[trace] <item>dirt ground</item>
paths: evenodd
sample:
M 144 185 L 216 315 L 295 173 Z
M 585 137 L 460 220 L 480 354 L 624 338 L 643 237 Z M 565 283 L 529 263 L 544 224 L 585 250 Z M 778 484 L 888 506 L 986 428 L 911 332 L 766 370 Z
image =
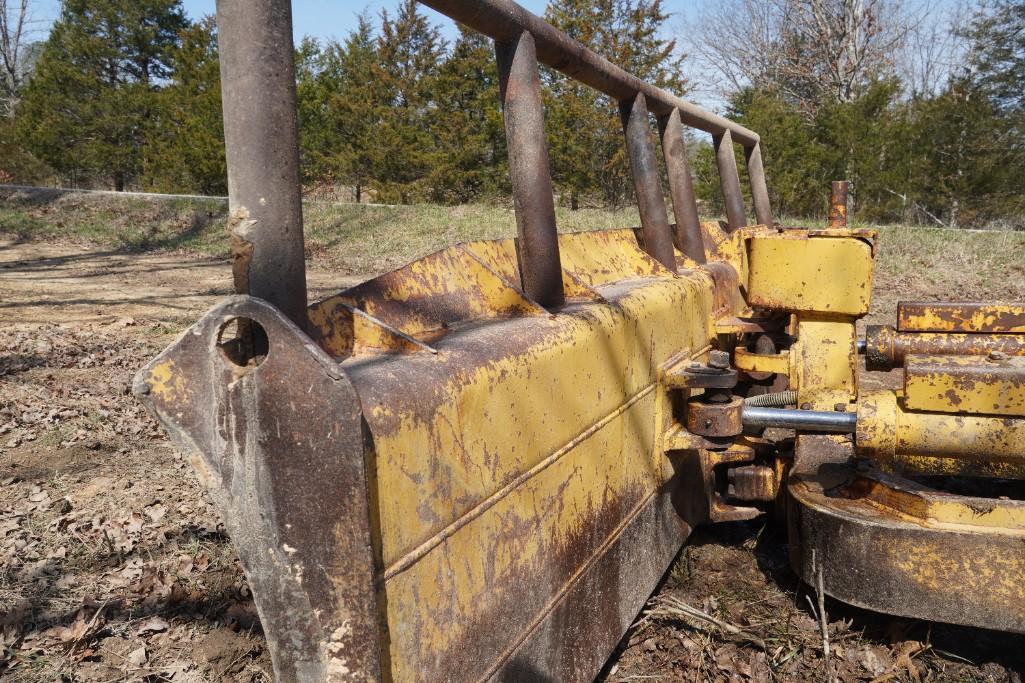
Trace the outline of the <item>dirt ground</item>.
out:
M 165 253 L 141 255 L 65 244 L 0 242 L 0 679 L 12 681 L 271 681 L 270 662 L 246 582 L 220 520 L 185 460 L 128 392 L 132 375 L 230 287 L 227 262 Z M 786 565 L 784 539 L 772 524 L 762 521 L 699 529 L 603 672 L 604 681 L 799 681 L 828 679 L 813 602 Z M 1025 639 L 879 616 L 827 601 L 832 671 L 839 681 L 1021 681 Z M 314 266 L 308 277 L 315 296 L 353 283 Z M 895 283 L 880 281 L 884 304 L 891 308 Z M 694 618 L 695 609 L 715 619 Z

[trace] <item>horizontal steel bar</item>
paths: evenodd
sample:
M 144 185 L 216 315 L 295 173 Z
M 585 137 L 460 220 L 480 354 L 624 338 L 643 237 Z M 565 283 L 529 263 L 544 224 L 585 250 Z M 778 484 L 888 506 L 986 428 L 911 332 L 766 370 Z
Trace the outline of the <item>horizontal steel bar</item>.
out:
M 749 148 L 759 142 L 759 136 L 751 130 L 684 100 L 662 89 L 647 83 L 598 55 L 511 0 L 419 0 L 424 4 L 477 31 L 501 42 L 513 41 L 524 31 L 529 31 L 535 39 L 537 56 L 540 62 L 608 95 L 618 101 L 632 101 L 639 92 L 644 94 L 649 111 L 657 117 L 667 115 L 674 109 L 679 110 L 682 123 L 719 137 L 727 130 L 731 132 L 733 141 Z
M 856 430 L 857 420 L 857 413 L 768 408 L 745 405 L 742 412 L 742 422 L 745 427 L 769 427 L 840 433 L 852 433 Z

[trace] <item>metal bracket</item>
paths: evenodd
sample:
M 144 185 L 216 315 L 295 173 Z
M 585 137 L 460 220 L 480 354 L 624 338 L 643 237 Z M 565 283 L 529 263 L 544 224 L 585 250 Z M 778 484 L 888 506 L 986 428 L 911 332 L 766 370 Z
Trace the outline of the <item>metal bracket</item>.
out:
M 236 295 L 219 304 L 135 376 L 134 392 L 192 459 L 221 512 L 248 577 L 269 644 L 278 682 L 380 680 L 380 648 L 360 402 L 350 382 L 338 365 L 280 311 L 263 300 Z M 235 320 L 265 333 L 266 355 L 242 364 L 225 352 L 224 331 Z

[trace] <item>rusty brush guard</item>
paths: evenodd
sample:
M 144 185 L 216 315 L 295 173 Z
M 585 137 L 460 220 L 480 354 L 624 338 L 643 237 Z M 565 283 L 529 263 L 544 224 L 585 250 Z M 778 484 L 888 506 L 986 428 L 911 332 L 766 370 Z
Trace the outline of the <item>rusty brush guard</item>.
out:
M 902 305 L 897 329 L 875 329 L 861 342 L 854 324 L 868 312 L 876 234 L 846 227 L 846 185 L 835 186 L 828 230 L 780 228 L 773 225 L 757 134 L 632 77 L 508 0 L 424 2 L 495 40 L 516 210 L 517 238 L 457 245 L 307 306 L 303 254 L 290 3 L 285 0 L 218 0 L 218 14 L 236 290 L 138 374 L 134 390 L 190 457 L 224 517 L 253 591 L 279 681 L 586 681 L 595 677 L 696 524 L 751 519 L 771 510 L 787 515 L 794 570 L 841 600 L 897 614 L 1025 632 L 1025 506 L 1009 486 L 1025 476 L 1025 331 L 1021 306 Z M 543 125 L 538 63 L 555 68 L 618 100 L 642 224 L 636 229 L 558 235 Z M 699 223 L 683 138 L 684 125 L 712 134 L 728 219 L 723 223 Z M 876 366 L 905 368 L 904 391 L 858 392 L 859 350 Z M 669 223 L 651 131 L 651 114 L 658 124 L 676 221 Z M 757 224 L 748 223 L 733 145 L 743 146 Z M 950 596 L 950 585 L 979 586 L 973 601 Z M 769 439 L 766 425 L 792 430 Z

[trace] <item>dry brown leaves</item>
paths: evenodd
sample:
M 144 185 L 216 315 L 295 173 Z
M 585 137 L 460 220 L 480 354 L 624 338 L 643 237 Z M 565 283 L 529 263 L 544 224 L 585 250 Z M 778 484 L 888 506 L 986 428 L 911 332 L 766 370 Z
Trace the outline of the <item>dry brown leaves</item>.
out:
M 270 666 L 247 585 L 211 502 L 196 482 L 185 459 L 171 448 L 163 433 L 127 390 L 133 373 L 169 342 L 174 330 L 148 321 L 122 319 L 96 325 L 45 325 L 0 331 L 0 679 L 16 681 L 106 681 L 111 680 L 270 681 Z

